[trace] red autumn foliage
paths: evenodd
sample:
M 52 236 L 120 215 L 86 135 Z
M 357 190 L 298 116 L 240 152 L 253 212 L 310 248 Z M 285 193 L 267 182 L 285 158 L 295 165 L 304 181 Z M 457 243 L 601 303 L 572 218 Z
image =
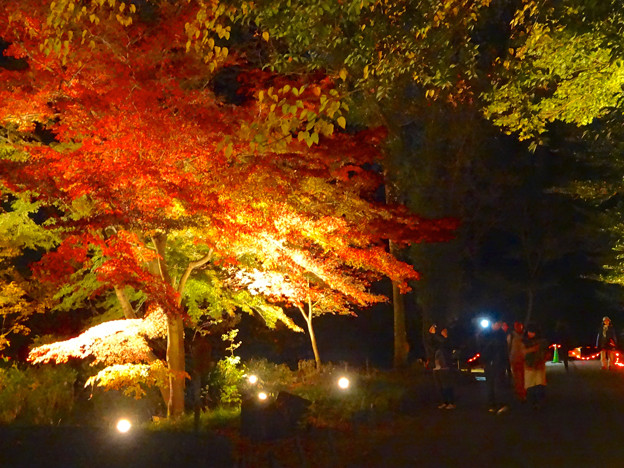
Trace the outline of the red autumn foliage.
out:
M 131 286 L 142 291 L 172 316 L 179 312 L 183 283 L 166 267 L 166 236 L 191 236 L 199 252 L 210 250 L 222 265 L 248 271 L 239 258 L 251 257 L 265 277 L 282 278 L 292 289 L 280 292 L 276 281 L 264 291 L 271 299 L 297 305 L 309 298 L 332 298 L 327 306 L 343 312 L 352 304 L 364 306 L 383 299 L 367 291 L 372 281 L 386 275 L 406 290 L 408 281 L 419 278 L 413 267 L 392 257 L 386 242 L 407 243 L 449 240 L 456 223 L 452 220 L 425 220 L 404 209 L 375 201 L 375 191 L 382 181 L 379 173 L 371 169 L 380 158 L 383 128 L 351 134 L 334 130 L 331 112 L 323 110 L 323 99 L 333 98 L 331 81 L 323 76 L 293 77 L 271 76 L 247 63 L 243 52 L 209 56 L 203 48 L 193 48 L 202 32 L 190 39 L 185 31 L 202 10 L 199 1 L 150 3 L 150 19 L 120 12 L 108 3 L 98 8 L 95 2 L 57 2 L 55 11 L 49 1 L 0 1 L 0 37 L 12 43 L 5 53 L 25 60 L 28 66 L 21 70 L 0 70 L 0 124 L 21 137 L 19 148 L 28 156 L 21 160 L 0 159 L 0 183 L 14 190 L 32 191 L 61 210 L 56 225 L 66 231 L 61 245 L 35 267 L 40 278 L 62 283 L 69 280 L 73 271 L 94 267 L 103 288 Z M 213 90 L 211 83 L 220 69 L 233 66 L 240 67 L 242 102 L 235 105 Z M 307 130 L 305 114 L 294 120 L 297 103 L 320 123 L 316 144 L 298 139 Z M 279 117 L 259 95 L 268 93 L 273 86 L 282 89 Z M 55 137 L 52 144 L 36 143 L 32 130 L 43 129 Z M 103 260 L 96 265 L 91 262 L 94 248 Z M 286 86 L 298 88 L 297 95 L 282 91 Z M 279 122 L 287 122 L 294 127 L 280 128 Z

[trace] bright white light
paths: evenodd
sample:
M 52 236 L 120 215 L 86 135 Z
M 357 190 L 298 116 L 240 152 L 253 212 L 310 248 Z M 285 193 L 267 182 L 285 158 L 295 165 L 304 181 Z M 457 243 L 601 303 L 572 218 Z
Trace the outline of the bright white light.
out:
M 268 396 L 265 392 L 262 392 L 258 393 L 258 399 L 262 401 L 266 400 L 268 397 Z
M 256 384 L 258 380 L 258 377 L 255 375 L 249 375 L 248 378 L 248 382 L 251 384 Z
M 484 328 L 488 328 L 490 324 L 490 321 L 487 319 L 482 319 L 480 322 L 481 327 Z
M 350 383 L 349 379 L 345 377 L 342 377 L 338 380 L 338 384 L 339 388 L 343 389 L 347 389 L 349 387 Z
M 116 427 L 118 431 L 122 433 L 126 433 L 130 430 L 131 426 L 132 426 L 130 421 L 126 419 L 120 419 L 117 423 Z

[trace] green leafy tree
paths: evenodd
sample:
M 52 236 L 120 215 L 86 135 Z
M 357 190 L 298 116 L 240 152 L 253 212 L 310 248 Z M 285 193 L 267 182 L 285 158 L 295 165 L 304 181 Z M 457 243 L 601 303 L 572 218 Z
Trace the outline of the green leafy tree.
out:
M 43 206 L 40 202 L 36 202 L 34 193 L 15 194 L 4 186 L 2 203 L 0 210 L 0 315 L 1 319 L 0 336 L 0 351 L 11 346 L 11 336 L 28 334 L 30 330 L 28 322 L 33 314 L 42 313 L 50 306 L 49 291 L 30 280 L 30 273 L 25 265 L 28 252 L 42 252 L 58 245 L 59 237 L 35 220 Z M 3 144 L 0 151 L 7 158 L 19 159 L 23 156 Z
M 498 58 L 493 89 L 488 96 L 489 104 L 485 112 L 496 124 L 515 134 L 521 139 L 537 139 L 546 132 L 549 122 L 559 121 L 585 126 L 609 112 L 612 107 L 621 107 L 622 87 L 624 80 L 624 68 L 622 42 L 618 31 L 621 27 L 623 15 L 621 4 L 615 1 L 597 2 L 580 0 L 562 4 L 554 1 L 540 2 L 529 1 L 523 2 L 516 12 L 511 24 L 510 45 L 506 54 Z
M 587 217 L 589 230 L 583 239 L 596 240 L 591 248 L 593 258 L 606 258 L 602 246 L 609 235 L 615 248 L 613 257 L 609 260 L 606 274 L 600 276 L 591 271 L 587 276 L 617 283 L 619 246 L 621 242 L 619 196 L 622 172 L 617 150 L 621 136 L 618 129 L 622 111 L 622 86 L 624 82 L 623 56 L 624 50 L 620 32 L 624 19 L 621 2 L 612 1 L 600 2 L 577 0 L 563 3 L 526 1 L 519 5 L 510 24 L 509 46 L 496 63 L 492 89 L 486 95 L 485 115 L 507 132 L 522 140 L 530 140 L 533 151 L 541 145 L 575 161 L 579 167 L 569 173 L 577 180 L 571 184 L 565 181 L 556 190 L 590 202 L 582 208 L 589 213 L 593 205 L 594 214 Z

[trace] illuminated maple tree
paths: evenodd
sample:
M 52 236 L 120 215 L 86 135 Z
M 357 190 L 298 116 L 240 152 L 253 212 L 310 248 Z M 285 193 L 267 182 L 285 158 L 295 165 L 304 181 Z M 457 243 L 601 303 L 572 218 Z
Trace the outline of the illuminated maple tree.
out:
M 417 276 L 412 267 L 395 259 L 386 249 L 388 239 L 400 243 L 449 239 L 453 220 L 425 221 L 400 208 L 375 203 L 373 193 L 382 180 L 372 168 L 383 133 L 335 134 L 333 125 L 345 126 L 338 101 L 331 101 L 332 81 L 323 76 L 279 77 L 255 70 L 245 56 L 245 47 L 231 51 L 224 45 L 231 34 L 228 9 L 215 1 L 209 9 L 201 2 L 142 2 L 139 10 L 135 4 L 99 0 L 76 2 L 65 0 L 53 2 L 0 2 L 1 37 L 12 42 L 6 53 L 29 64 L 18 70 L 0 70 L 0 120 L 10 135 L 8 139 L 28 156 L 22 159 L 6 158 L 0 161 L 3 186 L 18 192 L 32 191 L 40 202 L 54 204 L 59 212 L 55 225 L 62 233 L 62 242 L 34 267 L 39 278 L 56 284 L 65 299 L 77 300 L 113 292 L 128 322 L 122 329 L 150 318 L 137 309 L 127 294 L 138 294 L 152 307 L 165 311 L 168 385 L 163 390 L 170 415 L 176 416 L 184 410 L 184 325 L 204 314 L 232 313 L 240 309 L 261 314 L 270 325 L 279 320 L 294 329 L 298 328 L 279 306 L 280 302 L 300 306 L 331 297 L 328 309 L 347 310 L 347 303 L 365 306 L 381 299 L 366 291 L 371 281 L 385 275 L 407 288 L 407 281 Z M 101 355 L 131 348 L 140 350 L 128 361 L 140 366 L 154 363 L 135 328 L 131 338 L 120 328 L 101 336 L 99 327 L 71 341 L 33 350 L 32 359 L 60 361 L 79 354 L 87 342 L 89 355 L 110 366 L 96 377 L 102 382 L 114 382 L 115 366 L 125 364 Z M 233 270 L 281 274 L 295 289 L 289 294 L 267 291 L 263 296 L 229 287 Z M 241 68 L 240 102 L 232 102 L 231 93 L 216 93 L 214 82 L 233 65 Z M 43 129 L 54 137 L 44 145 L 30 137 Z M 141 374 L 142 368 L 134 367 L 123 375 Z M 277 105 L 284 111 L 277 120 L 273 111 Z

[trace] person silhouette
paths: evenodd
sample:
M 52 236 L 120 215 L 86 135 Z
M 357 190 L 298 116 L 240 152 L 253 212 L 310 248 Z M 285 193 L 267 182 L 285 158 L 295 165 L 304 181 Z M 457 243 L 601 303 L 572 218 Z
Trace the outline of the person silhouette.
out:
M 502 320 L 493 320 L 491 326 L 483 331 L 480 337 L 479 344 L 481 359 L 484 365 L 484 371 L 486 380 L 487 400 L 490 412 L 500 414 L 508 410 L 509 408 L 508 404 L 510 400 L 507 395 L 509 386 L 507 371 L 509 367 L 509 356 L 507 338 L 502 326 Z
M 601 366 L 603 370 L 608 370 L 615 365 L 617 342 L 617 336 L 611 320 L 608 316 L 604 316 L 602 322 L 602 326 L 597 336 L 596 347 L 600 350 Z

